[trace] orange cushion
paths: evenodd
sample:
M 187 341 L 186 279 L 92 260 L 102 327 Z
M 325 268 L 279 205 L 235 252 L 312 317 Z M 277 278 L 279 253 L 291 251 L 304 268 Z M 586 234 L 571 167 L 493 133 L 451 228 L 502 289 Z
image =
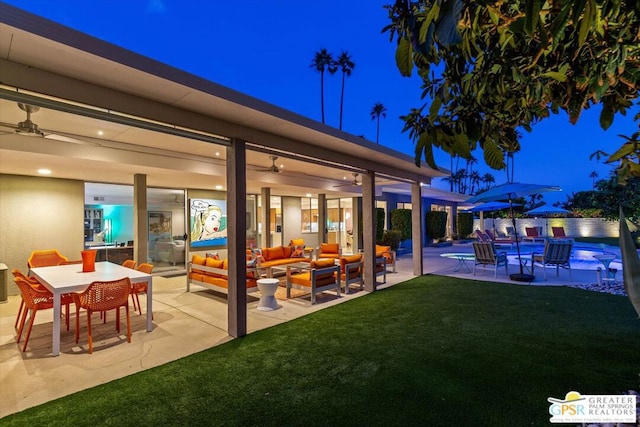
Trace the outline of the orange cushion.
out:
M 335 265 L 333 259 L 328 259 L 326 260 L 316 260 L 311 262 L 310 267 L 313 268 L 322 268 L 331 267 Z
M 323 243 L 320 246 L 320 252 L 323 253 L 339 253 L 339 244 L 335 244 Z
M 362 257 L 362 254 L 355 254 L 355 255 L 343 257 L 340 258 L 340 270 L 343 275 L 345 272 L 345 268 L 346 264 L 348 264 L 356 262 L 361 261 Z
M 276 246 L 278 247 L 266 248 L 263 249 L 263 258 L 267 261 L 277 259 L 288 258 L 290 254 L 290 249 L 286 248 L 282 246 Z M 288 251 L 285 253 L 285 249 Z
M 203 276 L 203 282 L 222 287 L 227 288 L 228 286 L 228 281 L 226 278 L 208 275 Z
M 198 281 L 202 282 L 203 280 L 204 274 L 200 272 L 194 271 L 192 271 L 189 275 L 190 279 L 195 280 L 193 281 Z
M 207 257 L 209 258 L 206 258 L 206 266 L 209 267 L 221 269 L 223 266 L 223 262 L 225 261 L 221 260 L 212 258 Z
M 192 263 L 195 267 L 195 265 L 200 265 L 205 266 L 206 264 L 206 258 L 195 254 L 192 257 Z M 203 274 L 206 273 L 202 270 L 199 270 L 196 268 L 192 268 L 192 272 Z
M 391 248 L 390 246 L 386 246 L 376 245 L 376 257 L 383 257 L 387 258 L 388 262 L 390 262 L 391 256 Z
M 206 258 L 195 254 L 192 257 L 192 262 L 193 264 L 202 265 L 206 265 Z
M 290 242 L 289 246 L 303 246 L 303 248 L 305 244 L 304 239 L 292 239 Z
M 281 257 L 281 251 L 279 247 L 276 247 L 272 248 L 263 248 L 262 253 L 263 259 L 266 261 Z
M 321 286 L 334 283 L 336 282 L 334 273 L 332 272 L 330 273 L 325 273 L 318 275 L 316 275 L 316 286 Z

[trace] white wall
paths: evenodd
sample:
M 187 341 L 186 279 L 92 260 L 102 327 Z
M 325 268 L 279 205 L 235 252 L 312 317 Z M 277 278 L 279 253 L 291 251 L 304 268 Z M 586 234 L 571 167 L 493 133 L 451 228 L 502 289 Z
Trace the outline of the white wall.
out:
M 618 221 L 611 221 L 600 218 L 547 218 L 517 218 L 516 221 L 519 235 L 526 236 L 525 227 L 533 227 L 538 226 L 542 227 L 543 235 L 552 235 L 552 231 L 551 227 L 558 226 L 563 226 L 568 237 L 618 237 L 620 233 L 618 229 L 619 225 Z M 512 226 L 512 219 L 495 219 L 495 228 L 499 231 L 505 232 L 507 226 Z M 484 229 L 492 229 L 494 219 L 485 216 L 484 223 Z M 480 224 L 479 219 L 474 219 L 474 230 L 480 229 Z

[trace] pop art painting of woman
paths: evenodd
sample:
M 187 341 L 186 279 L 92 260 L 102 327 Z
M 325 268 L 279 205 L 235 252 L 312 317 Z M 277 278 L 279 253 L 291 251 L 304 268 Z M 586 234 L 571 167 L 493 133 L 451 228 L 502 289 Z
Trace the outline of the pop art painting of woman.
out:
M 190 205 L 191 247 L 225 246 L 227 243 L 227 233 L 226 202 L 219 200 L 192 199 Z

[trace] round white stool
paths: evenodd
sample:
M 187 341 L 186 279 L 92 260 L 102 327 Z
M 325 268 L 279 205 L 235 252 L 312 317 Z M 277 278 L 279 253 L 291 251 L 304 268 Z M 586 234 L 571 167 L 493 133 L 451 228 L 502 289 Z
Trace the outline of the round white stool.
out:
M 278 309 L 279 307 L 275 297 L 275 293 L 278 288 L 279 284 L 279 280 L 271 278 L 266 278 L 262 279 L 257 279 L 257 285 L 259 290 L 261 294 L 260 301 L 259 299 L 257 310 L 262 311 L 270 311 Z

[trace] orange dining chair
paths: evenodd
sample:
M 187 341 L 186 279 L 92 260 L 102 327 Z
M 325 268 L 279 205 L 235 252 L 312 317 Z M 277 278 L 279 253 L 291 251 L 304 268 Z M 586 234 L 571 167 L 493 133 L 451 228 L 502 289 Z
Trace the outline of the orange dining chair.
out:
M 26 333 L 24 345 L 22 351 L 26 351 L 26 349 L 37 311 L 40 310 L 53 308 L 54 299 L 52 293 L 45 289 L 43 290 L 37 288 L 34 283 L 21 277 L 15 277 L 14 280 L 20 291 L 24 303 L 24 307 L 18 329 L 17 343 L 21 343 L 20 342 L 26 321 L 27 313 L 30 311 L 29 325 Z M 61 301 L 66 307 L 66 321 L 67 331 L 69 328 L 69 312 L 68 307 L 71 298 L 71 294 L 64 294 Z
M 37 279 L 25 275 L 17 268 L 12 270 L 12 275 L 13 273 L 14 278 L 20 278 L 28 282 L 33 287 L 40 290 L 47 290 L 39 283 Z M 14 326 L 14 329 L 18 327 L 19 322 L 24 306 L 24 300 L 21 293 L 21 301 Z
M 134 311 L 138 311 L 141 316 L 142 313 L 138 295 L 141 294 L 145 294 L 147 291 L 147 282 L 142 282 L 138 283 L 132 283 L 131 296 L 134 307 Z M 148 263 L 140 263 L 135 269 L 144 273 L 151 274 L 153 270 L 154 266 Z M 135 308 L 137 303 L 137 309 Z
M 131 331 L 128 299 L 131 287 L 130 278 L 126 277 L 118 280 L 99 282 L 101 281 L 92 282 L 86 290 L 80 293 L 73 294 L 74 300 L 76 307 L 76 328 L 75 339 L 77 344 L 79 341 L 79 321 L 80 309 L 85 309 L 87 312 L 87 327 L 88 335 L 89 353 L 92 354 L 93 347 L 93 343 L 91 327 L 91 317 L 94 312 L 98 312 L 105 313 L 109 310 L 116 309 L 116 330 L 120 334 L 120 307 L 125 307 L 127 330 L 127 342 L 131 343 Z
M 49 249 L 47 250 L 38 250 L 32 251 L 27 263 L 29 269 L 36 267 L 42 267 L 59 265 L 62 262 L 68 261 L 68 258 L 62 255 L 55 249 Z
M 122 266 L 127 267 L 125 268 L 135 269 L 136 267 L 136 261 L 131 259 L 126 259 L 128 260 L 123 261 Z
M 30 277 L 25 275 L 18 269 L 13 269 L 12 272 L 15 278 L 20 278 L 27 282 L 35 289 L 39 291 L 43 291 L 49 293 L 51 292 L 34 277 Z M 67 319 L 66 322 L 67 330 L 69 330 L 69 305 L 72 301 L 72 297 L 71 294 L 63 294 L 62 297 L 61 304 L 65 306 L 65 315 Z M 22 298 L 14 326 L 17 329 L 19 321 L 25 303 L 24 299 Z

